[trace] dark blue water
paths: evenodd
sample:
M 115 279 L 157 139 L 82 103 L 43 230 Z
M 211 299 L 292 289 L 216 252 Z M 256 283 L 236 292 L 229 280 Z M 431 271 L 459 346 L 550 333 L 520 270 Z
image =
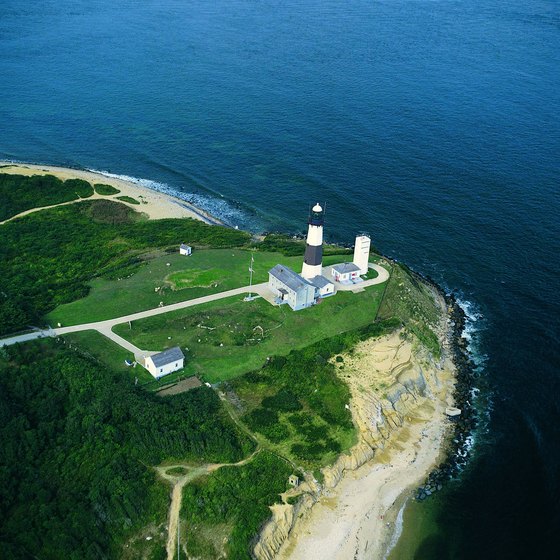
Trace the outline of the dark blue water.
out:
M 97 169 L 151 180 L 179 191 L 234 224 L 255 229 L 303 230 L 309 201 L 328 201 L 328 233 L 333 240 L 350 241 L 357 230 L 369 231 L 377 247 L 436 279 L 470 304 L 472 347 L 480 361 L 483 416 L 471 459 L 460 480 L 448 488 L 439 520 L 442 537 L 419 551 L 418 558 L 556 558 L 560 549 L 560 293 L 560 4 L 556 1 L 535 0 L 409 1 L 267 1 L 245 0 L 43 1 L 3 0 L 0 6 L 0 157 Z

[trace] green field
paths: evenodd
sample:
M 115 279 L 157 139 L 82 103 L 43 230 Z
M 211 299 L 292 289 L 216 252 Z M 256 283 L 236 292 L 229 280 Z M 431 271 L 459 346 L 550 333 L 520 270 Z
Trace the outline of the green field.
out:
M 270 355 L 287 355 L 291 350 L 304 347 L 325 338 L 361 327 L 374 321 L 385 288 L 383 284 L 371 287 L 360 293 L 342 292 L 313 307 L 296 312 L 285 306 L 277 307 L 260 298 L 246 303 L 238 296 L 133 322 L 131 330 L 128 324 L 118 325 L 114 331 L 144 350 L 161 350 L 178 345 L 186 352 L 185 369 L 187 373 L 197 374 L 206 381 L 216 382 L 232 378 L 261 367 Z
M 182 256 L 177 253 L 164 255 L 149 260 L 134 274 L 126 278 L 110 280 L 103 278 L 96 278 L 89 283 L 91 290 L 87 297 L 60 306 L 47 315 L 47 322 L 52 326 L 60 325 L 67 326 L 113 318 L 157 307 L 162 302 L 166 305 L 236 288 L 249 284 L 249 268 L 251 255 L 249 251 L 237 249 L 217 249 L 215 250 L 195 250 L 191 256 Z M 303 257 L 285 257 L 277 253 L 254 251 L 254 270 L 253 283 L 268 281 L 268 270 L 279 262 L 300 270 Z M 324 259 L 325 265 L 343 260 L 343 256 L 329 256 Z

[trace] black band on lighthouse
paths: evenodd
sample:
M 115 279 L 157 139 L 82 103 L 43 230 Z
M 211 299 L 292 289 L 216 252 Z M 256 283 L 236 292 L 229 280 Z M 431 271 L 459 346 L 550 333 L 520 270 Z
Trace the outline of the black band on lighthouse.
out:
M 322 245 L 318 246 L 314 246 L 307 244 L 306 247 L 304 259 L 305 264 L 312 266 L 321 265 L 322 261 Z

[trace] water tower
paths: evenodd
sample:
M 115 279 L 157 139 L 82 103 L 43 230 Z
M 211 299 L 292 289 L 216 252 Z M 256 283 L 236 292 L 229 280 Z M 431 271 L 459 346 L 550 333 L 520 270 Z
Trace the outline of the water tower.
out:
M 322 251 L 323 237 L 324 211 L 318 202 L 312 209 L 309 217 L 308 228 L 307 242 L 305 251 L 304 262 L 302 269 L 302 277 L 306 279 L 310 279 L 322 274 Z

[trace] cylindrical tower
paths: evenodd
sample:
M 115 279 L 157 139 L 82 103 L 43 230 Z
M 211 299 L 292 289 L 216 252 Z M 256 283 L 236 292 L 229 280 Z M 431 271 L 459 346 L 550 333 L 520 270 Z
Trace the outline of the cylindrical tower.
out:
M 323 208 L 317 203 L 312 209 L 310 214 L 306 248 L 302 270 L 302 277 L 306 279 L 310 279 L 322 274 L 322 252 L 323 236 L 324 214 Z

